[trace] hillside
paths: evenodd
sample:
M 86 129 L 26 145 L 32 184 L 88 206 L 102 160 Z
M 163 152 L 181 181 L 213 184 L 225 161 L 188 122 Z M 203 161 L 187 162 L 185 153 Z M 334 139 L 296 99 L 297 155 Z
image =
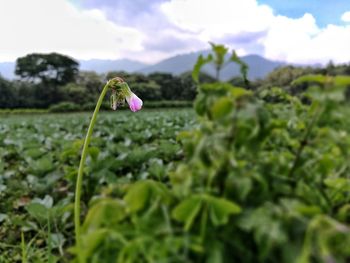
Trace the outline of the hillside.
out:
M 208 51 L 203 51 L 201 52 L 195 52 L 187 54 L 179 55 L 164 60 L 158 63 L 151 66 L 146 67 L 140 70 L 141 73 L 148 74 L 154 72 L 167 72 L 175 74 L 180 74 L 184 72 L 192 70 L 193 67 L 199 55 L 202 54 L 205 56 L 210 52 Z M 240 58 L 249 65 L 249 70 L 248 75 L 250 79 L 262 78 L 279 66 L 286 65 L 282 62 L 273 61 L 266 59 L 258 55 L 248 55 Z M 239 67 L 234 64 L 230 64 L 222 70 L 221 75 L 221 80 L 227 80 L 235 76 L 239 76 Z M 215 69 L 211 66 L 206 66 L 203 70 L 211 75 L 215 75 Z
M 139 73 L 147 74 L 155 72 L 164 72 L 171 73 L 175 75 L 178 75 L 184 72 L 192 70 L 193 67 L 197 59 L 200 54 L 207 55 L 210 51 L 203 51 L 201 52 L 195 52 L 179 55 L 163 60 L 158 63 L 152 65 L 148 65 L 141 62 L 126 59 L 114 60 L 99 60 L 101 59 L 83 60 L 79 61 L 80 65 L 80 70 L 91 71 L 95 71 L 100 74 L 112 71 L 141 72 Z M 279 66 L 285 65 L 286 63 L 269 60 L 258 55 L 249 55 L 241 57 L 243 58 L 241 59 L 249 65 L 249 70 L 248 75 L 250 79 L 262 78 Z M 0 74 L 7 79 L 12 79 L 16 76 L 14 74 L 15 62 L 5 62 L 0 64 Z M 239 67 L 234 64 L 230 64 L 221 71 L 221 80 L 226 80 L 238 75 L 239 75 Z M 210 66 L 206 66 L 203 70 L 209 74 L 214 75 L 215 69 Z

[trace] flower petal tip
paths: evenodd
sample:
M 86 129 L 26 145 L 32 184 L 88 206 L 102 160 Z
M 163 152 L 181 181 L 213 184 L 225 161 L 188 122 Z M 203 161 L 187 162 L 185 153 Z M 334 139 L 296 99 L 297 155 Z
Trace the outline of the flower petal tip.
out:
M 141 99 L 136 95 L 133 92 L 130 97 L 127 98 L 127 101 L 129 105 L 130 110 L 134 112 L 139 111 L 142 107 L 143 103 Z

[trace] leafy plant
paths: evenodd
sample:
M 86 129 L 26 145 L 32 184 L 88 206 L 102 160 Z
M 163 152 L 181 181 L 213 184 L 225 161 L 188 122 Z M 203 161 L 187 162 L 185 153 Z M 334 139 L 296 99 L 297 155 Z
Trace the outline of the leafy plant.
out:
M 198 117 L 198 125 L 192 130 L 180 133 L 178 139 L 182 142 L 186 159 L 175 167 L 169 174 L 169 180 L 161 183 L 148 180 L 132 183 L 121 191 L 118 198 L 112 200 L 103 198 L 95 202 L 84 223 L 83 242 L 88 250 L 88 263 L 102 257 L 105 262 L 323 262 L 347 262 L 350 257 L 349 234 L 348 201 L 349 167 L 348 162 L 350 142 L 346 115 L 339 113 L 344 111 L 344 85 L 331 84 L 326 90 L 309 88 L 305 94 L 309 99 L 309 103 L 305 104 L 295 97 L 278 88 L 263 90 L 255 94 L 248 90 L 225 83 L 217 83 L 198 85 L 199 92 L 194 106 Z M 227 48 L 213 45 L 214 55 L 199 58 L 193 74 L 194 80 L 204 64 L 214 61 L 220 71 Z M 96 213 L 105 206 L 107 201 L 115 204 L 113 216 L 108 213 Z M 97 240 L 91 248 L 92 239 Z

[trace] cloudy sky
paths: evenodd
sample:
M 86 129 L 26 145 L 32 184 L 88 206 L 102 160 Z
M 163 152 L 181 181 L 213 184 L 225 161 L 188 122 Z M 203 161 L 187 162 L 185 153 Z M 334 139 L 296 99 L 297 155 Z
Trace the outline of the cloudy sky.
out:
M 152 63 L 174 55 L 208 48 L 208 41 L 224 44 L 236 50 L 240 55 L 251 54 L 260 54 L 270 59 L 301 63 L 327 62 L 331 60 L 338 63 L 350 61 L 350 0 L 146 0 L 0 0 L 0 62 L 13 61 L 18 57 L 33 52 L 50 52 L 54 51 L 69 55 L 77 59 L 112 59 L 127 58 Z

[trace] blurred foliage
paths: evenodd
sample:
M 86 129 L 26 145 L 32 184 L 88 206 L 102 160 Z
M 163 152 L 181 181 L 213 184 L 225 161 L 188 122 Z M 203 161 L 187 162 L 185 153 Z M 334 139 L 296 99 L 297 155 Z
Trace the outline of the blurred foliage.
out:
M 225 263 L 231 262 L 296 263 L 333 262 L 346 263 L 350 261 L 350 118 L 350 108 L 347 98 L 350 80 L 346 65 L 336 66 L 331 63 L 324 68 L 285 67 L 272 72 L 267 80 L 247 82 L 245 76 L 247 68 L 234 53 L 229 61 L 240 64 L 242 76 L 225 83 L 216 81 L 199 73 L 206 63 L 215 63 L 220 71 L 225 64 L 223 59 L 228 51 L 227 47 L 212 44 L 213 53 L 207 57 L 199 57 L 190 81 L 188 73 L 175 77 L 168 74 L 157 73 L 147 77 L 140 74 L 115 73 L 133 81 L 139 92 L 152 89 L 157 96 L 171 96 L 171 91 L 176 91 L 174 98 L 197 95 L 194 104 L 195 113 L 187 110 L 126 112 L 118 111 L 112 114 L 103 114 L 98 118 L 87 160 L 82 201 L 83 233 L 82 237 L 84 250 L 80 251 L 87 262 L 143 262 L 188 262 Z M 73 235 L 72 212 L 73 190 L 84 134 L 88 124 L 88 116 L 84 114 L 57 114 L 38 117 L 34 116 L 2 118 L 0 128 L 0 199 L 0 253 L 0 262 L 19 262 L 24 255 L 34 262 L 58 261 L 63 262 L 77 262 Z M 86 73 L 76 82 L 62 86 L 71 96 L 65 98 L 71 103 L 78 103 L 75 91 L 98 82 L 98 77 L 93 73 Z M 186 91 L 171 85 L 171 81 L 188 85 Z M 86 107 L 95 105 L 86 99 Z M 4 86 L 12 84 L 4 81 Z
M 48 262 L 48 255 L 59 258 L 61 262 L 69 262 L 68 248 L 73 245 L 73 197 L 75 181 L 84 134 L 89 121 L 89 115 L 85 113 L 68 114 L 22 115 L 0 116 L 0 199 L 0 262 L 18 262 L 22 257 L 21 242 L 21 232 L 24 233 L 28 262 Z M 132 182 L 139 180 L 155 178 L 160 181 L 166 180 L 167 171 L 183 158 L 180 146 L 175 137 L 180 131 L 188 129 L 194 125 L 192 110 L 179 110 L 174 111 L 164 110 L 144 110 L 136 114 L 126 111 L 100 114 L 90 149 L 86 174 L 87 179 L 84 183 L 83 208 L 85 214 L 89 202 L 105 196 L 119 196 L 120 192 Z
M 15 74 L 19 76 L 24 79 L 34 82 L 38 82 L 39 81 L 45 84 L 53 84 L 58 86 L 66 84 L 75 80 L 76 76 L 78 72 L 79 63 L 69 57 L 57 53 L 41 54 L 37 53 L 33 53 L 17 59 L 16 64 Z
M 220 71 L 233 61 L 240 67 L 241 76 L 236 76 L 227 81 L 234 86 L 244 87 L 253 90 L 261 90 L 276 87 L 281 87 L 292 95 L 297 95 L 306 90 L 308 84 L 298 85 L 291 85 L 293 81 L 302 76 L 306 75 L 339 76 L 350 76 L 350 64 L 335 65 L 332 61 L 322 67 L 318 66 L 308 67 L 287 65 L 275 69 L 263 79 L 252 80 L 248 81 L 247 76 L 248 66 L 240 60 L 233 50 L 230 55 L 226 46 L 210 43 L 214 52 L 206 57 L 200 56 L 198 62 L 193 71 L 195 77 L 191 76 L 192 72 L 186 72 L 177 76 L 167 73 L 158 72 L 147 75 L 139 73 L 129 73 L 121 71 L 113 71 L 102 75 L 92 71 L 78 71 L 77 63 L 68 57 L 57 53 L 45 54 L 30 54 L 17 60 L 16 70 L 19 80 L 8 81 L 0 77 L 0 108 L 48 108 L 53 105 L 63 102 L 70 102 L 79 105 L 95 104 L 95 98 L 98 97 L 104 84 L 107 80 L 117 76 L 124 78 L 131 85 L 134 92 L 145 101 L 157 101 L 176 100 L 193 101 L 197 93 L 196 82 L 212 83 L 220 77 Z M 216 78 L 198 71 L 198 68 L 208 63 L 213 64 L 216 71 Z
M 307 85 L 306 91 L 299 91 L 309 100 L 306 104 L 283 89 L 274 87 L 261 90 L 256 92 L 222 82 L 199 84 L 195 107 L 198 123 L 193 129 L 180 133 L 177 138 L 183 145 L 185 160 L 179 163 L 161 180 L 157 178 L 149 178 L 121 187 L 118 196 L 109 195 L 92 201 L 83 226 L 84 257 L 91 263 L 103 258 L 104 262 L 308 262 L 348 262 L 350 258 L 350 187 L 350 168 L 348 160 L 350 154 L 349 117 L 350 109 L 346 102 L 346 88 L 350 81 L 348 77 L 326 77 L 319 75 L 309 75 L 296 79 L 291 85 Z M 204 64 L 203 58 L 199 58 L 194 78 Z
M 24 76 L 21 80 L 9 81 L 0 77 L 0 109 L 31 108 L 48 108 L 58 103 L 57 110 L 62 103 L 69 102 L 80 106 L 76 109 L 80 111 L 94 108 L 85 105 L 94 105 L 96 99 L 99 95 L 104 84 L 108 79 L 119 76 L 125 79 L 132 87 L 133 92 L 139 96 L 147 104 L 156 106 L 158 101 L 168 101 L 169 106 L 172 101 L 184 101 L 184 105 L 188 101 L 193 101 L 196 95 L 196 86 L 189 71 L 178 76 L 174 76 L 167 73 L 154 73 L 147 76 L 139 73 L 129 73 L 116 71 L 110 72 L 105 75 L 100 75 L 94 72 L 82 71 L 75 78 L 75 80 L 64 84 L 46 80 L 45 82 L 39 81 L 28 81 Z M 209 83 L 215 79 L 204 73 L 200 73 L 200 77 L 201 81 Z M 165 103 L 158 103 L 160 105 Z

